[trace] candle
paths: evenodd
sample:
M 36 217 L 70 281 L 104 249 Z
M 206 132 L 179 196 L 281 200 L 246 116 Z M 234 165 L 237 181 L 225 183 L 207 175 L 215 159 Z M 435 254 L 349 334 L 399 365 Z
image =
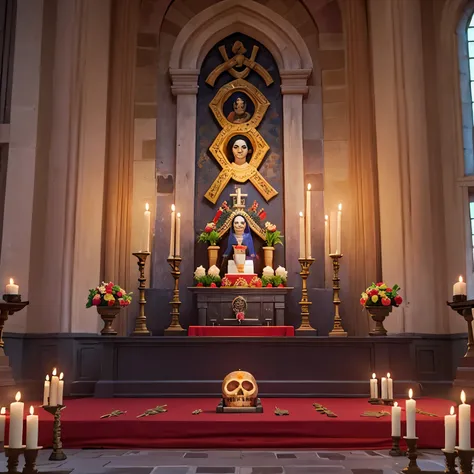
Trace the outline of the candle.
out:
M 171 226 L 170 247 L 169 257 L 174 257 L 175 255 L 175 237 L 176 227 L 175 229 L 176 224 L 175 213 L 175 206 L 174 203 L 171 207 Z
M 300 217 L 299 221 L 300 239 L 300 257 L 301 259 L 305 258 L 306 253 L 305 246 L 305 242 L 304 223 L 304 219 L 303 212 L 298 213 Z
M 0 442 L 4 442 L 5 438 L 5 428 L 6 412 L 6 408 L 4 407 L 2 407 L 0 411 Z
M 374 372 L 372 375 L 372 379 L 370 379 L 370 398 L 373 399 L 377 399 L 378 397 L 378 381 Z
M 30 415 L 27 416 L 26 421 L 26 449 L 36 449 L 38 446 L 38 415 L 34 415 L 34 409 L 32 405 L 30 408 Z
M 43 403 L 44 406 L 48 406 L 49 402 L 50 388 L 50 382 L 49 375 L 46 375 L 45 381 L 44 384 Z
M 175 251 L 177 256 L 180 256 L 180 236 L 181 218 L 181 214 L 179 213 L 177 213 L 176 224 L 176 247 Z
M 401 437 L 401 407 L 399 407 L 397 402 L 394 402 L 391 413 L 391 436 Z
M 64 381 L 63 379 L 64 375 L 61 371 L 59 378 L 58 387 L 57 404 L 59 405 L 63 405 L 63 397 L 64 385 Z
M 306 237 L 306 258 L 311 258 L 311 184 L 307 184 L 306 201 L 306 209 L 305 213 L 306 217 L 305 227 Z
M 466 287 L 466 283 L 463 281 L 463 277 L 461 276 L 459 276 L 459 281 L 453 285 L 453 296 L 458 295 L 467 295 Z
M 19 293 L 19 286 L 15 284 L 14 285 L 14 281 L 11 277 L 9 280 L 9 284 L 6 285 L 5 290 L 5 294 L 18 295 Z
M 337 218 L 336 227 L 336 254 L 340 254 L 342 253 L 341 248 L 341 234 L 342 214 L 342 205 L 341 202 L 338 206 Z
M 50 386 L 49 405 L 52 406 L 57 406 L 58 404 L 58 390 L 59 380 L 57 376 L 57 372 L 55 367 L 52 373 L 51 385 Z
M 413 395 L 412 388 L 409 391 L 409 400 L 406 400 L 406 424 L 407 428 L 406 437 L 411 439 L 416 438 L 416 401 L 412 399 Z
M 382 377 L 381 382 L 381 398 L 384 400 L 388 400 L 388 388 L 387 379 L 386 377 Z
M 151 213 L 149 210 L 149 205 L 147 202 L 145 205 L 144 219 L 145 223 L 144 229 L 145 228 L 144 232 L 145 232 L 144 236 L 145 236 L 143 247 L 144 252 L 150 252 L 150 242 L 151 220 Z
M 17 391 L 15 398 L 16 402 L 10 403 L 10 413 L 9 436 L 9 448 L 20 448 L 24 445 L 22 443 L 23 437 L 23 425 L 24 407 L 24 403 L 20 401 L 21 397 L 21 393 Z
M 470 430 L 471 406 L 465 403 L 466 399 L 465 391 L 461 391 L 461 398 L 462 404 L 458 406 L 459 418 L 459 448 L 463 450 L 471 450 Z
M 393 380 L 390 375 L 390 373 L 387 373 L 387 396 L 388 400 L 393 400 Z
M 445 415 L 444 419 L 445 433 L 445 450 L 449 452 L 454 452 L 455 448 L 456 438 L 456 416 L 454 410 L 453 405 L 450 410 L 450 415 Z

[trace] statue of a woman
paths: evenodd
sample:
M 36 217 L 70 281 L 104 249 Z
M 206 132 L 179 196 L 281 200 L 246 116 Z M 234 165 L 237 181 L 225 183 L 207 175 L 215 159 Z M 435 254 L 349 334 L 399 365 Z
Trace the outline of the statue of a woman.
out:
M 246 137 L 242 135 L 239 135 L 232 137 L 228 144 L 228 149 L 232 155 L 231 163 L 233 167 L 244 167 L 248 165 L 247 158 L 250 158 L 252 151 L 250 140 Z
M 255 252 L 253 244 L 253 240 L 251 235 L 250 228 L 245 218 L 240 215 L 234 217 L 230 231 L 227 248 L 224 254 L 224 257 L 230 257 L 233 253 L 233 245 L 245 245 L 247 248 L 247 255 L 253 259 L 255 256 Z

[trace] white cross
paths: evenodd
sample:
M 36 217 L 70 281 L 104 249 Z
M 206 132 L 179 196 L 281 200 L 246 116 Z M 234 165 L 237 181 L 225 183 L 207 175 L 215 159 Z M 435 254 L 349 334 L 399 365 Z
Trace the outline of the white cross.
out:
M 234 207 L 239 208 L 244 208 L 245 206 L 246 205 L 242 202 L 242 198 L 248 196 L 248 194 L 242 194 L 241 189 L 240 187 L 236 189 L 236 193 L 230 194 L 231 197 L 235 198 L 234 201 Z

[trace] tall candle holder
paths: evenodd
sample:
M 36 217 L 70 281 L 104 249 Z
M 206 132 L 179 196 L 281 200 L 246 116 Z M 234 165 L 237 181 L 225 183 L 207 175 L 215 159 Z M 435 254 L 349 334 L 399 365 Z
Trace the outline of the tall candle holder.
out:
M 22 473 L 25 474 L 38 474 L 36 463 L 38 454 L 42 447 L 38 447 L 34 448 L 28 448 L 24 450 L 25 464 Z
M 445 457 L 445 464 L 446 468 L 444 472 L 448 474 L 457 474 L 456 466 L 455 462 L 457 455 L 456 451 L 449 451 L 445 449 L 441 449 Z
M 310 325 L 309 316 L 309 309 L 312 302 L 308 300 L 307 280 L 310 273 L 310 267 L 316 259 L 313 258 L 298 258 L 301 268 L 300 275 L 302 279 L 302 296 L 301 300 L 299 304 L 301 308 L 301 323 L 300 327 L 296 331 L 300 334 L 309 335 L 313 335 L 317 334 L 317 330 Z
M 0 357 L 5 356 L 4 347 L 3 332 L 5 323 L 8 319 L 9 315 L 13 315 L 14 313 L 20 311 L 30 303 L 27 301 L 21 301 L 21 295 L 11 295 L 7 294 L 3 296 L 3 301 L 0 300 Z
M 145 284 L 146 280 L 145 273 L 145 264 L 150 252 L 137 252 L 132 254 L 138 259 L 139 276 L 138 280 L 139 284 L 138 288 L 139 292 L 139 314 L 136 318 L 135 324 L 135 328 L 132 335 L 137 336 L 148 336 L 152 334 L 148 329 L 146 324 L 145 307 L 146 303 L 145 294 Z
M 407 455 L 409 459 L 409 465 L 402 470 L 403 473 L 410 474 L 420 473 L 421 471 L 420 467 L 417 464 L 417 459 L 418 455 L 417 450 L 417 443 L 418 437 L 412 438 L 408 438 L 405 436 L 404 438 L 406 442 L 407 446 Z
M 173 277 L 175 282 L 174 284 L 173 297 L 170 303 L 172 306 L 171 316 L 172 316 L 171 322 L 169 327 L 164 330 L 164 334 L 173 336 L 180 335 L 184 335 L 187 331 L 180 325 L 179 318 L 180 313 L 179 309 L 181 302 L 179 298 L 179 283 L 180 271 L 179 269 L 182 259 L 180 256 L 170 256 L 167 260 L 171 268 L 171 274 Z
M 339 284 L 340 280 L 339 278 L 340 260 L 342 258 L 342 254 L 338 254 L 334 253 L 329 255 L 332 260 L 333 272 L 333 300 L 334 308 L 333 329 L 329 332 L 329 336 L 336 337 L 347 337 L 348 333 L 344 329 L 342 325 L 342 320 L 340 316 L 339 310 L 339 306 L 341 302 L 339 294 L 340 288 Z
M 62 451 L 61 428 L 61 411 L 66 407 L 63 405 L 52 406 L 48 405 L 43 405 L 43 409 L 54 416 L 53 431 L 53 450 L 48 460 L 55 461 L 61 461 L 67 459 L 66 454 Z
M 400 446 L 400 441 L 401 437 L 399 436 L 392 436 L 392 447 L 390 451 L 389 450 L 389 455 L 393 457 L 404 456 L 405 454 L 401 451 Z
M 458 447 L 456 447 L 457 454 L 459 458 L 460 470 L 460 474 L 472 474 L 472 464 L 474 452 L 474 449 L 461 449 Z
M 463 316 L 467 324 L 468 335 L 467 353 L 463 356 L 467 358 L 474 357 L 474 337 L 473 333 L 472 324 L 473 319 L 472 310 L 474 307 L 474 300 L 466 300 L 464 295 L 456 295 L 453 298 L 454 302 L 447 302 L 448 306 L 462 316 Z M 459 296 L 464 296 L 464 298 L 459 298 Z

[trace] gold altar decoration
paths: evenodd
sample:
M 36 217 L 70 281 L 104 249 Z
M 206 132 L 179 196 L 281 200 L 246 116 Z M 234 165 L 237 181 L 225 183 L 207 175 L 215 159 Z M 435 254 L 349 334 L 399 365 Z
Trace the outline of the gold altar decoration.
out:
M 174 285 L 172 301 L 170 303 L 172 307 L 171 316 L 172 316 L 170 326 L 164 330 L 165 337 L 170 335 L 177 336 L 185 335 L 186 331 L 180 324 L 179 319 L 179 308 L 181 304 L 179 297 L 179 287 L 180 269 L 179 269 L 182 259 L 178 256 L 170 257 L 166 260 L 169 264 L 171 269 L 171 273 L 174 279 Z
M 62 461 L 68 458 L 67 457 L 62 448 L 61 429 L 61 411 L 67 407 L 63 405 L 57 405 L 53 406 L 47 405 L 43 405 L 42 408 L 46 411 L 54 416 L 53 429 L 53 449 L 51 454 L 49 458 L 50 461 Z
M 139 292 L 139 313 L 135 321 L 135 328 L 132 335 L 137 336 L 147 336 L 151 335 L 151 331 L 148 330 L 146 322 L 145 309 L 146 302 L 145 295 L 146 282 L 145 271 L 145 266 L 147 258 L 150 254 L 150 252 L 138 252 L 131 254 L 138 258 L 137 264 L 139 269 L 139 276 L 138 280 L 139 284 L 138 288 Z
M 100 415 L 100 419 L 113 418 L 127 413 L 126 411 L 118 410 L 113 410 L 111 413 L 105 414 L 101 416 Z
M 302 279 L 302 295 L 301 299 L 299 303 L 301 308 L 301 323 L 300 327 L 295 330 L 301 333 L 305 333 L 309 335 L 316 335 L 317 333 L 316 329 L 312 327 L 309 321 L 309 309 L 312 303 L 308 298 L 307 281 L 308 277 L 310 273 L 310 266 L 314 263 L 315 259 L 313 258 L 298 258 L 301 268 L 300 275 Z
M 340 336 L 341 337 L 347 337 L 348 333 L 344 329 L 342 324 L 342 320 L 340 316 L 339 310 L 339 306 L 341 303 L 339 292 L 340 290 L 340 281 L 339 277 L 340 259 L 342 258 L 342 254 L 329 254 L 330 258 L 332 259 L 333 271 L 333 303 L 334 307 L 333 328 L 329 333 L 329 336 L 334 337 Z
M 275 406 L 275 409 L 274 414 L 277 416 L 288 416 L 289 414 L 289 410 L 283 409 L 281 409 Z
M 220 88 L 209 105 L 211 110 L 222 129 L 209 148 L 210 152 L 222 168 L 219 174 L 205 194 L 206 199 L 215 204 L 225 187 L 231 179 L 240 183 L 251 182 L 264 198 L 268 201 L 279 193 L 268 183 L 258 170 L 258 169 L 270 147 L 256 129 L 260 124 L 270 104 L 264 95 L 253 85 L 242 79 L 237 79 Z M 246 121 L 242 123 L 231 123 L 224 113 L 224 104 L 229 97 L 239 91 L 249 97 L 255 107 L 253 115 Z M 227 154 L 227 146 L 232 138 L 241 135 L 249 140 L 252 148 L 252 156 L 249 162 L 238 164 L 229 161 Z
M 318 413 L 325 415 L 328 417 L 335 418 L 337 418 L 337 415 L 333 412 L 327 408 L 322 405 L 317 403 L 313 403 L 313 406 Z
M 135 418 L 139 418 L 151 416 L 167 412 L 167 405 L 158 406 L 154 407 L 156 408 L 147 409 L 141 414 Z

